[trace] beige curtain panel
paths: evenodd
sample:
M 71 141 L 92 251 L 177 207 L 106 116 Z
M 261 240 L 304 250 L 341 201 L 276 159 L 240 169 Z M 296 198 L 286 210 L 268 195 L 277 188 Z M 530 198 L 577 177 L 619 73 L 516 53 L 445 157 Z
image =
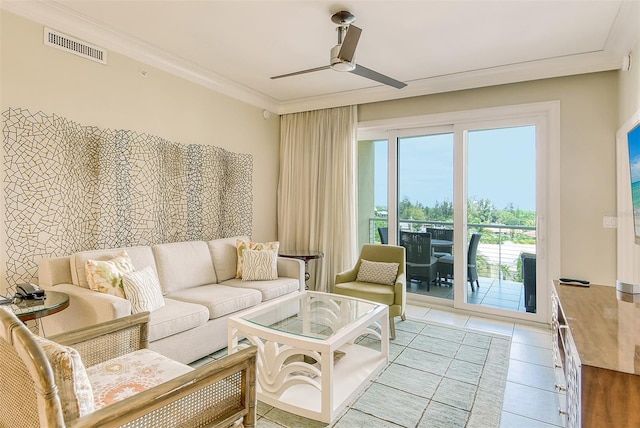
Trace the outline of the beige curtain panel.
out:
M 282 248 L 297 250 L 318 250 L 324 252 L 324 258 L 310 263 L 310 287 L 318 291 L 331 291 L 336 274 L 352 266 L 357 255 L 356 222 L 356 157 L 357 111 L 356 106 L 344 107 L 284 115 L 281 119 L 280 166 L 278 194 L 278 237 Z

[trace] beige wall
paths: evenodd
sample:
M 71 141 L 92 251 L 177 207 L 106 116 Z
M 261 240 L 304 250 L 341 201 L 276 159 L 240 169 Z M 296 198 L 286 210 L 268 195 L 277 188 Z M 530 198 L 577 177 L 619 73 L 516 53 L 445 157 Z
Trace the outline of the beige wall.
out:
M 0 105 L 2 112 L 9 108 L 24 108 L 34 112 L 40 111 L 65 117 L 80 124 L 115 129 L 127 129 L 158 136 L 177 143 L 214 145 L 235 152 L 253 154 L 253 238 L 257 240 L 273 240 L 277 238 L 276 221 L 276 196 L 278 174 L 279 142 L 279 117 L 273 114 L 267 121 L 263 117 L 262 110 L 150 67 L 112 51 L 108 52 L 108 65 L 102 65 L 44 45 L 43 40 L 43 26 L 0 9 Z M 4 277 L 6 235 L 4 229 L 0 227 L 0 265 L 2 270 L 0 276 Z M 0 221 L 4 224 L 4 199 L 0 198 Z M 141 70 L 148 70 L 146 78 L 141 74 Z M 4 183 L 4 167 L 1 178 Z
M 589 279 L 595 283 L 616 283 L 616 229 L 603 229 L 603 215 L 616 212 L 615 135 L 618 124 L 618 72 L 598 73 L 513 84 L 361 105 L 358 112 L 359 122 L 409 116 L 413 116 L 546 101 L 559 100 L 561 107 L 561 160 L 560 185 L 561 271 L 562 275 Z
M 617 249 L 618 261 L 617 279 L 627 282 L 640 283 L 640 246 L 634 243 L 634 229 L 629 182 L 628 155 L 626 141 L 619 142 L 620 154 L 620 164 L 618 171 L 618 239 Z M 638 115 L 640 110 L 640 40 L 632 50 L 632 65 L 630 71 L 619 71 L 619 111 L 618 124 L 621 128 L 626 122 L 633 121 L 633 117 Z M 624 132 L 629 130 L 624 128 Z

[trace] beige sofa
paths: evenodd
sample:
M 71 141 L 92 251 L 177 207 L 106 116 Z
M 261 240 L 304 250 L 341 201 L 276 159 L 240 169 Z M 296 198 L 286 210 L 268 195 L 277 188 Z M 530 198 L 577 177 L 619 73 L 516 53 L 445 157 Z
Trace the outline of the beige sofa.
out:
M 227 318 L 232 314 L 290 293 L 304 290 L 304 264 L 300 260 L 278 257 L 278 279 L 265 281 L 244 281 L 236 277 L 237 254 L 236 241 L 247 237 L 234 237 L 209 241 L 191 241 L 125 248 L 136 270 L 151 266 L 157 273 L 166 305 L 150 313 L 149 334 L 149 348 L 181 363 L 190 363 L 227 346 Z M 116 256 L 122 248 L 79 252 L 65 257 L 42 259 L 39 265 L 39 283 L 44 289 L 64 292 L 70 295 L 70 304 L 67 309 L 42 319 L 43 330 L 48 335 L 57 334 L 126 316 L 132 314 L 130 302 L 125 299 L 89 289 L 85 269 L 86 260 L 108 260 Z

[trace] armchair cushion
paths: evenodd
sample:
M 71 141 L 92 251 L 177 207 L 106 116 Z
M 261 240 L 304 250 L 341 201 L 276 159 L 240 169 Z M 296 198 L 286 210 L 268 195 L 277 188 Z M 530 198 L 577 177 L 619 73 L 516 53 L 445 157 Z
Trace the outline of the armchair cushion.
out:
M 133 314 L 147 311 L 151 312 L 164 306 L 165 304 L 158 278 L 155 272 L 150 265 L 145 268 L 134 272 L 124 274 L 123 279 L 123 285 L 126 297 L 131 303 Z
M 130 258 L 126 251 L 122 251 L 117 256 L 110 260 L 94 260 L 90 259 L 86 261 L 86 269 L 87 280 L 90 289 L 124 298 L 125 294 L 122 281 L 124 274 L 132 272 L 135 270 Z
M 148 349 L 141 349 L 87 368 L 87 373 L 92 383 L 95 408 L 99 409 L 131 396 L 184 374 L 193 370 L 191 367 L 172 360 Z
M 278 254 L 276 250 L 264 250 L 260 251 L 256 250 L 245 249 L 243 252 L 244 264 L 242 274 L 242 281 L 253 281 L 274 280 L 278 278 L 277 263 Z
M 64 419 L 67 423 L 89 413 L 93 412 L 95 409 L 93 398 L 93 389 L 79 353 L 73 348 L 58 344 L 42 337 L 34 335 L 33 337 L 43 350 L 51 366 L 53 372 L 55 383 L 57 386 Z
M 399 263 L 375 262 L 363 259 L 362 260 L 357 275 L 356 280 L 360 282 L 366 282 L 387 285 L 394 285 L 396 281 Z

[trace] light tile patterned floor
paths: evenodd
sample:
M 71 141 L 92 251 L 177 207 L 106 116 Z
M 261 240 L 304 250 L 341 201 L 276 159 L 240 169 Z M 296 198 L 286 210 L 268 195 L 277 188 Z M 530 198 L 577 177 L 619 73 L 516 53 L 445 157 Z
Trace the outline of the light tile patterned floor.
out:
M 407 305 L 407 317 L 456 326 L 512 336 L 510 361 L 502 411 L 500 428 L 545 428 L 562 426 L 562 420 L 558 410 L 560 395 L 554 390 L 553 362 L 551 344 L 551 330 L 517 323 L 493 320 L 476 316 L 463 315 L 441 308 L 431 308 L 412 305 Z M 261 428 L 304 427 L 323 427 L 327 425 L 307 420 L 296 419 L 293 415 L 259 404 L 258 409 L 259 416 L 269 412 L 269 419 L 260 418 L 257 426 Z M 395 356 L 403 349 L 401 345 L 406 345 L 403 333 L 399 329 L 397 340 L 390 342 L 390 355 Z M 348 420 L 343 418 L 337 428 L 367 426 L 366 420 Z M 226 349 L 194 364 L 202 364 L 226 354 Z M 445 413 L 452 409 L 439 409 Z M 389 423 L 388 427 L 397 427 Z

